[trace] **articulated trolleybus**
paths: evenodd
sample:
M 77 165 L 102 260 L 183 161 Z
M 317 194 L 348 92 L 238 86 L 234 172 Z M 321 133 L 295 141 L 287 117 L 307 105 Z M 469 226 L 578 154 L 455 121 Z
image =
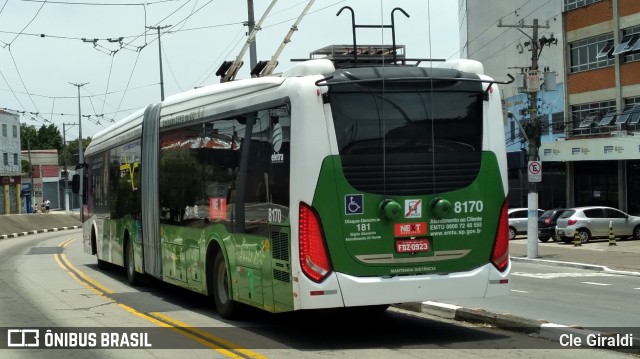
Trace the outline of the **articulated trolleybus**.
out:
M 482 64 L 469 60 L 446 61 L 437 67 L 393 66 L 336 69 L 330 60 L 308 60 L 279 75 L 221 83 L 171 96 L 161 103 L 150 105 L 95 135 L 85 154 L 83 221 L 85 251 L 97 256 L 99 268 L 108 262 L 123 267 L 132 285 L 146 275 L 211 297 L 220 316 L 231 319 L 244 304 L 272 312 L 341 307 L 365 307 L 378 310 L 395 303 L 508 294 L 510 265 L 507 226 L 507 169 L 500 93 L 494 80 L 482 74 Z

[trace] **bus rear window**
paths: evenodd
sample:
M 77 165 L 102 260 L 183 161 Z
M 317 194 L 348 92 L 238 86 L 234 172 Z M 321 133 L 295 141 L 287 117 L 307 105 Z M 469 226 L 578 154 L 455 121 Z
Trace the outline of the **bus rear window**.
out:
M 482 114 L 483 102 L 478 83 L 460 82 L 455 81 L 429 89 L 423 82 L 420 87 L 412 83 L 395 82 L 389 87 L 365 87 L 358 84 L 341 84 L 330 89 L 330 101 L 339 152 L 345 177 L 352 186 L 360 191 L 380 194 L 415 195 L 447 192 L 465 187 L 472 183 L 479 173 L 482 155 L 483 121 Z
M 331 104 L 340 155 L 359 154 L 452 152 L 469 152 L 480 151 L 482 144 L 482 100 L 478 93 L 466 92 L 394 92 L 389 93 L 363 92 L 334 92 L 331 96 Z

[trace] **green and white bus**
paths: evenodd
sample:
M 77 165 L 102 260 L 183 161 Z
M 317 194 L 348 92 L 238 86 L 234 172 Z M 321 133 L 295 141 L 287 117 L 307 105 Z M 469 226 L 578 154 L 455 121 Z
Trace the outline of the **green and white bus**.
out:
M 83 238 L 86 252 L 97 256 L 99 268 L 107 262 L 124 267 L 129 283 L 136 284 L 143 274 L 211 297 L 220 316 L 231 319 L 243 303 L 272 312 L 341 307 L 366 307 L 385 310 L 390 304 L 451 298 L 507 295 L 510 289 L 507 217 L 507 169 L 501 100 L 496 81 L 482 74 L 482 64 L 467 59 L 445 62 L 436 67 L 364 67 L 336 69 L 330 60 L 308 60 L 279 75 L 221 83 L 177 94 L 133 114 L 95 135 L 84 155 Z

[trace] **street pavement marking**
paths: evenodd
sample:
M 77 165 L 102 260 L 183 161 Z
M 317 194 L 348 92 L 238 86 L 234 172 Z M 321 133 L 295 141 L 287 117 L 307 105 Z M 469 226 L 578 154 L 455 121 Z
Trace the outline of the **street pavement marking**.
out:
M 530 292 L 526 291 L 520 290 L 511 289 L 512 292 L 515 292 L 528 294 Z
M 607 286 L 612 285 L 607 283 L 590 282 L 581 282 L 584 284 L 596 285 L 603 286 Z
M 591 277 L 607 277 L 620 276 L 615 274 L 600 272 L 585 272 L 583 273 L 579 272 L 557 273 L 534 273 L 516 272 L 512 272 L 511 275 L 542 279 L 570 278 Z
M 118 302 L 109 296 L 114 293 L 88 276 L 70 263 L 64 253 L 57 253 L 53 257 L 58 266 L 66 272 L 75 280 L 93 292 L 111 302 L 116 304 L 126 311 L 161 327 L 164 327 L 181 335 L 185 336 L 230 358 L 235 359 L 247 358 L 252 359 L 266 359 L 266 357 L 257 353 L 241 347 L 223 339 L 214 336 L 210 334 L 203 335 L 202 332 L 172 318 L 157 312 L 149 313 L 141 312 L 132 307 Z M 75 238 L 63 242 L 58 246 L 65 249 Z

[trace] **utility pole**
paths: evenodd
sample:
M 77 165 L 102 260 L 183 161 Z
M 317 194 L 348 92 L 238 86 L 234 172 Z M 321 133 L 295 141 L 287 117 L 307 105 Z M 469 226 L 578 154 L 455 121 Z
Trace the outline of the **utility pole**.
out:
M 31 156 L 31 151 L 30 140 L 31 139 L 27 138 L 28 148 L 29 167 L 29 171 L 31 183 L 31 199 L 32 207 L 35 202 L 34 191 L 34 183 L 33 170 L 33 166 Z
M 64 148 L 63 159 L 63 163 L 65 175 L 65 211 L 68 212 L 70 208 L 69 194 L 68 189 L 68 174 L 66 158 L 66 125 L 73 126 L 77 125 L 74 123 L 69 124 L 67 123 L 63 123 L 63 144 Z
M 82 130 L 81 119 L 82 117 L 81 112 L 80 91 L 80 87 L 81 87 L 89 83 L 81 83 L 83 84 L 75 83 L 69 83 L 77 87 L 78 99 L 78 116 L 79 136 L 78 151 L 79 157 L 78 162 L 78 166 L 80 178 L 80 193 L 79 191 L 81 201 L 80 202 L 80 216 L 81 220 L 84 220 L 83 215 L 83 211 L 82 207 L 84 200 L 83 196 L 84 186 L 84 171 L 82 167 L 84 164 L 83 145 Z
M 557 43 L 557 39 L 538 38 L 538 30 L 541 28 L 547 29 L 550 25 L 539 25 L 538 19 L 533 19 L 533 25 L 525 25 L 522 19 L 518 24 L 510 25 L 504 25 L 500 19 L 497 27 L 511 27 L 521 32 L 531 40 L 525 43 L 525 46 L 530 46 L 531 56 L 531 67 L 529 71 L 529 81 L 528 85 L 529 101 L 529 108 L 530 120 L 524 127 L 528 142 L 528 154 L 529 162 L 527 170 L 529 174 L 533 170 L 528 167 L 533 166 L 541 173 L 541 169 L 538 163 L 532 161 L 539 161 L 539 157 L 538 152 L 540 144 L 541 125 L 538 118 L 537 103 L 537 97 L 540 83 L 539 76 L 538 61 L 545 44 L 549 46 L 553 43 Z M 527 258 L 538 258 L 538 193 L 537 182 L 533 181 L 529 177 L 528 190 L 528 215 L 527 238 Z M 523 31 L 524 28 L 532 28 L 532 36 Z
M 253 31 L 255 26 L 254 13 L 254 9 L 253 0 L 247 0 L 248 6 L 248 19 L 247 23 L 248 27 L 248 32 L 250 35 Z M 255 38 L 250 47 L 250 69 L 252 69 L 256 66 L 257 62 L 257 58 L 256 43 Z
M 165 25 L 167 26 L 162 26 L 152 27 L 148 26 L 145 28 L 151 29 L 155 29 L 157 30 L 158 38 L 159 60 L 160 81 L 161 97 L 161 101 L 164 101 L 164 88 L 163 75 L 162 62 L 161 41 L 160 30 L 166 28 L 170 27 L 172 25 Z

